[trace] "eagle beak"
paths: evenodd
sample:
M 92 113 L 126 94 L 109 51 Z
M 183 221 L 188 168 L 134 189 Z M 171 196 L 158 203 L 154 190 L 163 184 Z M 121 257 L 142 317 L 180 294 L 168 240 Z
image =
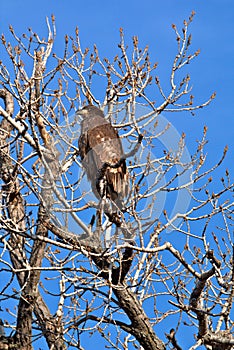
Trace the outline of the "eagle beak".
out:
M 76 114 L 81 116 L 84 117 L 87 115 L 87 111 L 83 109 L 79 110 L 76 112 Z

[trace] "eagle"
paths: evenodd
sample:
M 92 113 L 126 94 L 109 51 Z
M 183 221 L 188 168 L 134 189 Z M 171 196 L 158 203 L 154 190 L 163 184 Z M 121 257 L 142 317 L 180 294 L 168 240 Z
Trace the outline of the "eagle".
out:
M 107 198 L 114 202 L 117 207 L 121 210 L 123 203 L 123 199 L 128 195 L 128 173 L 121 140 L 116 129 L 112 125 L 110 122 L 105 119 L 105 116 L 102 110 L 93 105 L 88 105 L 76 113 L 82 117 L 81 126 L 81 133 L 78 141 L 79 151 L 83 167 L 84 167 L 93 192 L 98 199 Z

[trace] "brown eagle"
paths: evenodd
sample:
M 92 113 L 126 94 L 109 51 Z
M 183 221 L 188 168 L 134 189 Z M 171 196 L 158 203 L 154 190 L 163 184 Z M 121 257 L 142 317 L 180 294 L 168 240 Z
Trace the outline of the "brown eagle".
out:
M 121 141 L 115 128 L 106 120 L 103 112 L 98 108 L 92 105 L 89 105 L 80 110 L 76 113 L 82 116 L 81 129 L 81 134 L 78 143 L 82 163 L 86 171 L 88 179 L 91 183 L 93 192 L 98 199 L 104 198 L 108 198 L 115 202 L 121 210 L 122 202 L 128 191 L 128 174 Z

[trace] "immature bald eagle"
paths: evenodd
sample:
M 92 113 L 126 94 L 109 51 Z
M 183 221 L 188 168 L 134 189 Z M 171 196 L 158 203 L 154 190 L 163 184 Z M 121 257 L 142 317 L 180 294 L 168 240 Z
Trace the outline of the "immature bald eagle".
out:
M 127 195 L 128 187 L 128 176 L 125 159 L 122 159 L 124 153 L 123 152 L 121 141 L 117 132 L 111 124 L 106 120 L 102 111 L 99 108 L 89 105 L 80 110 L 76 113 L 83 117 L 81 124 L 81 134 L 78 142 L 81 159 L 94 193 L 97 198 L 109 198 L 116 203 L 119 208 L 121 208 L 123 198 Z

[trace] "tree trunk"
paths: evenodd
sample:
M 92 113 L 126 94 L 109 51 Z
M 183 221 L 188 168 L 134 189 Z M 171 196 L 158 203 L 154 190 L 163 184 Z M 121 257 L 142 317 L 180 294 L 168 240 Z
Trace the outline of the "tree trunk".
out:
M 165 346 L 162 341 L 158 338 L 153 330 L 148 318 L 138 300 L 135 295 L 130 289 L 125 286 L 119 286 L 113 290 L 118 300 L 120 306 L 125 312 L 131 321 L 131 325 L 132 335 L 134 335 L 142 347 L 146 350 L 166 350 Z

